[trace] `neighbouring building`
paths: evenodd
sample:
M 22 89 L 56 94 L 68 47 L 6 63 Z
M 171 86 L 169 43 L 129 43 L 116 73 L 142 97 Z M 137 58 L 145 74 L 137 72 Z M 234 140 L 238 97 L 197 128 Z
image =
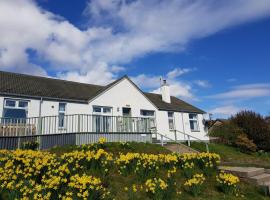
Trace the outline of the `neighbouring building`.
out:
M 31 130 L 33 134 L 49 134 L 63 132 L 105 132 L 125 131 L 127 132 L 145 130 L 145 128 L 154 128 L 157 132 L 172 138 L 176 137 L 179 141 L 185 137 L 183 133 L 191 135 L 202 140 L 208 140 L 207 131 L 204 118 L 208 115 L 202 110 L 176 97 L 170 95 L 169 85 L 164 81 L 161 87 L 161 94 L 148 93 L 142 91 L 126 76 L 123 77 L 105 86 L 81 83 L 49 78 L 21 74 L 6 72 L 0 72 L 0 117 L 2 117 L 0 123 L 0 132 L 6 130 L 11 127 L 4 125 L 12 123 L 24 124 L 25 127 L 29 125 L 29 130 L 23 129 L 25 133 Z M 148 119 L 147 122 L 142 119 Z

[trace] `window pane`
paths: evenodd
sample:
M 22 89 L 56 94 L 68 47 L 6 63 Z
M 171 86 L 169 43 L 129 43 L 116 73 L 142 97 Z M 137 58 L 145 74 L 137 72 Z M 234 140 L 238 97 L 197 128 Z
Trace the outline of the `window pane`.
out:
M 189 114 L 189 119 L 197 119 L 197 114 Z
M 19 107 L 22 108 L 27 108 L 28 106 L 28 102 L 26 101 L 19 101 Z
M 172 118 L 174 114 L 173 112 L 168 112 L 168 117 Z
M 64 113 L 59 113 L 59 127 L 64 127 L 64 120 L 65 116 Z
M 169 129 L 174 129 L 174 123 L 173 119 L 169 119 Z
M 5 100 L 5 106 L 10 107 L 15 107 L 16 103 L 16 101 L 14 100 L 7 100 L 9 99 Z
M 190 127 L 192 131 L 198 131 L 199 129 L 198 130 L 198 125 L 197 121 L 190 121 Z
M 66 104 L 64 103 L 59 103 L 59 111 L 64 112 L 65 110 Z
M 111 108 L 107 107 L 103 107 L 103 113 L 111 113 Z
M 154 111 L 148 110 L 141 110 L 140 112 L 142 116 L 154 116 Z
M 101 107 L 94 106 L 93 108 L 93 112 L 101 112 Z
M 4 115 L 3 113 L 4 118 L 26 118 L 26 111 L 23 109 L 18 109 L 4 108 Z

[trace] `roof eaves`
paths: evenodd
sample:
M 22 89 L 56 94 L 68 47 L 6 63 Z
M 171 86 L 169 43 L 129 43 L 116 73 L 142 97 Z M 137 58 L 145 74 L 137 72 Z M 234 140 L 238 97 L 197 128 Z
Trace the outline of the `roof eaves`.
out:
M 80 103 L 87 104 L 88 102 L 83 100 L 71 99 L 59 98 L 53 97 L 39 96 L 31 95 L 17 94 L 2 92 L 0 92 L 0 95 L 5 96 L 15 97 L 22 98 L 39 99 L 55 101 L 62 101 L 69 102 Z

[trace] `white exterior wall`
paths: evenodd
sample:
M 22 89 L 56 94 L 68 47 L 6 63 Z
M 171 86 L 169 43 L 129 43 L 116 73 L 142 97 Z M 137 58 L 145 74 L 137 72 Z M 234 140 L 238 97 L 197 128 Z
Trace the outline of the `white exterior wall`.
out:
M 122 109 L 123 107 L 127 107 L 131 108 L 131 113 L 132 117 L 140 117 L 140 111 L 141 109 L 148 110 L 152 110 L 157 111 L 156 107 L 139 91 L 138 90 L 129 80 L 125 79 L 124 79 L 118 83 L 113 87 L 90 102 L 90 106 L 92 111 L 94 105 L 112 107 L 113 109 L 113 113 L 111 113 L 115 116 L 122 116 Z
M 198 114 L 198 121 L 199 131 L 191 131 L 189 121 L 189 113 L 186 113 L 174 112 L 174 121 L 175 129 L 181 132 L 183 132 L 190 135 L 200 139 L 203 140 L 209 140 L 208 136 L 207 135 L 207 131 L 203 123 L 203 114 Z M 158 133 L 160 133 L 172 139 L 175 139 L 175 132 L 169 130 L 168 116 L 168 112 L 166 111 L 158 111 L 156 115 L 157 125 L 157 129 Z M 183 140 L 188 138 L 184 138 L 184 134 L 177 132 L 176 134 L 177 140 Z M 195 139 L 191 138 L 189 139 L 193 140 Z
M 93 105 L 101 106 L 105 106 L 112 107 L 112 116 L 122 116 L 122 108 L 127 107 L 131 108 L 131 117 L 140 117 L 140 110 L 151 110 L 155 111 L 157 128 L 158 132 L 167 136 L 171 138 L 171 139 L 175 139 L 175 133 L 169 130 L 168 115 L 168 111 L 159 111 L 128 79 L 124 79 L 105 92 L 101 94 L 95 98 L 87 104 L 66 102 L 66 115 L 79 114 L 93 114 Z M 203 140 L 208 140 L 207 132 L 204 128 L 203 121 L 203 114 L 198 114 L 199 131 L 195 132 L 191 131 L 189 123 L 189 117 L 187 113 L 174 112 L 174 119 L 175 129 L 186 133 L 196 137 Z M 53 101 L 43 100 L 41 108 L 41 116 L 53 116 L 58 115 L 59 105 L 59 101 Z M 40 100 L 34 99 L 20 98 L 22 99 L 29 100 L 28 113 L 28 117 L 39 117 L 39 112 Z M 0 96 L 0 117 L 2 117 L 3 106 L 4 98 Z M 177 132 L 177 139 L 180 140 L 184 139 L 183 134 Z
M 3 109 L 4 97 L 1 97 L 0 95 L 0 117 L 2 117 L 3 113 Z

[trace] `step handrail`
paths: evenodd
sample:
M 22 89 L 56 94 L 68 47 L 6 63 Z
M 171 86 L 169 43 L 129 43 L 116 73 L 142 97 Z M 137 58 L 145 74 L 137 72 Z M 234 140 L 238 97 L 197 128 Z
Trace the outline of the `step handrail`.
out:
M 190 138 L 192 138 L 201 142 L 205 143 L 207 153 L 208 151 L 209 153 L 209 149 L 208 142 L 206 141 L 191 135 L 175 129 L 173 130 L 171 130 L 175 132 L 175 140 L 177 140 L 177 136 L 176 132 L 183 134 L 185 138 L 185 134 L 186 135 L 188 136 L 187 143 L 188 141 L 188 145 L 190 148 L 191 144 Z
M 164 138 L 168 139 L 169 140 L 173 141 L 178 144 L 183 145 L 182 143 L 178 141 L 167 136 L 160 133 L 155 130 L 155 132 L 153 132 L 157 135 L 160 135 L 161 137 L 161 145 L 164 146 Z M 189 148 L 191 148 L 190 145 Z

